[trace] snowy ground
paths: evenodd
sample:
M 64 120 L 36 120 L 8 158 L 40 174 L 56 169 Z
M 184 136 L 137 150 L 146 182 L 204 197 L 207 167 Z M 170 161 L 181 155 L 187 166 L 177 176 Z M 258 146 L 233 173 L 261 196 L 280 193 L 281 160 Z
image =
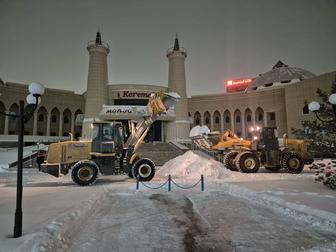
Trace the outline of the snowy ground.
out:
M 173 185 L 172 192 L 167 192 L 167 185 L 159 190 L 150 190 L 141 185 L 140 191 L 136 193 L 134 181 L 124 176 L 112 176 L 100 177 L 94 186 L 80 187 L 73 184 L 69 176 L 59 179 L 43 174 L 38 174 L 36 170 L 25 170 L 24 177 L 25 182 L 23 207 L 24 219 L 23 237 L 15 239 L 10 237 L 12 235 L 15 206 L 15 173 L 3 169 L 0 173 L 0 251 L 169 251 L 302 251 L 311 249 L 311 251 L 336 251 L 336 227 L 336 196 L 335 192 L 314 181 L 314 173 L 308 170 L 298 175 L 272 173 L 262 170 L 257 174 L 244 174 L 225 170 L 215 161 L 203 159 L 190 153 L 183 158 L 173 160 L 160 169 L 151 185 L 158 185 L 166 180 L 166 171 L 170 173 L 177 182 L 189 186 L 198 180 L 201 173 L 205 176 L 206 191 L 201 193 L 199 185 L 191 190 L 182 190 Z

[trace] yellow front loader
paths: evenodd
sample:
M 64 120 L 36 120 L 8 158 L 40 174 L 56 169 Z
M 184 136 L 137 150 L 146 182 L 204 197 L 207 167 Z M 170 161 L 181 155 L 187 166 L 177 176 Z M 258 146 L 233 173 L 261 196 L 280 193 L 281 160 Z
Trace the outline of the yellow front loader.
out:
M 307 144 L 303 140 L 286 138 L 278 139 L 276 136 L 276 127 L 262 127 L 261 131 L 255 132 L 254 140 L 253 141 L 241 139 L 230 130 L 225 131 L 224 134 L 214 133 L 201 134 L 197 135 L 193 134 L 191 137 L 192 141 L 199 147 L 207 150 L 218 151 L 219 154 L 224 156 L 222 160 L 226 168 L 227 168 L 233 171 L 241 171 L 247 173 L 254 173 L 258 171 L 260 166 L 264 166 L 267 170 L 277 171 L 283 168 L 290 173 L 300 173 L 303 169 L 305 164 L 309 164 L 313 162 L 312 155 L 309 153 Z M 192 129 L 191 132 L 195 132 L 197 131 Z
M 77 141 L 72 140 L 68 141 L 50 144 L 48 151 L 47 160 L 41 166 L 41 171 L 57 177 L 67 175 L 71 169 L 71 175 L 74 182 L 82 186 L 89 185 L 95 182 L 99 172 L 104 175 L 122 174 L 126 174 L 133 178 L 139 176 L 141 181 L 149 181 L 154 177 L 155 171 L 155 165 L 151 159 L 139 157 L 136 152 L 146 135 L 151 125 L 160 115 L 165 113 L 179 101 L 180 97 L 177 93 L 167 93 L 159 92 L 151 95 L 146 108 L 147 112 L 142 116 L 136 120 L 129 122 L 131 132 L 126 140 L 125 128 L 121 122 L 99 121 L 91 123 L 92 139 Z

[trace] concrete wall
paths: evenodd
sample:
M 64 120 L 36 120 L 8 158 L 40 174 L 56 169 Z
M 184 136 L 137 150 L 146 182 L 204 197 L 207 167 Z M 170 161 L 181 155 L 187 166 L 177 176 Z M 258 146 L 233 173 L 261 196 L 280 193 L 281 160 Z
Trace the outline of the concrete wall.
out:
M 81 127 L 75 126 L 75 119 L 78 114 L 82 114 L 84 111 L 84 99 L 83 95 L 77 94 L 71 91 L 52 89 L 47 88 L 44 94 L 41 98 L 41 102 L 33 116 L 25 125 L 25 135 L 43 135 L 50 136 L 51 132 L 54 132 L 56 136 L 61 136 L 70 131 L 74 134 L 81 135 Z M 11 110 L 16 110 L 19 100 L 25 100 L 28 93 L 28 85 L 8 82 L 4 84 L 0 84 L 0 110 L 7 113 Z M 17 134 L 17 121 L 0 115 L 0 135 Z M 57 122 L 52 122 L 52 110 L 58 119 Z M 63 121 L 66 116 L 67 118 L 66 122 Z

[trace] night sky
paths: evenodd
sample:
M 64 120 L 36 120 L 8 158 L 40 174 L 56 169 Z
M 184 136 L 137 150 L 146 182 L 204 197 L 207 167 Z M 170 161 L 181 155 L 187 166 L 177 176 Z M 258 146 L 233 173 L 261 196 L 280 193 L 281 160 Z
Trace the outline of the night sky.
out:
M 0 0 L 0 76 L 4 81 L 24 83 L 38 81 L 50 88 L 67 89 L 82 93 L 86 89 L 88 62 L 87 42 L 94 39 L 99 24 L 103 40 L 110 44 L 111 51 L 108 57 L 109 82 L 117 84 L 149 84 L 167 86 L 168 76 L 168 61 L 165 55 L 167 49 L 173 45 L 175 33 L 179 33 L 180 45 L 187 49 L 186 70 L 188 95 L 224 92 L 224 81 L 232 78 L 253 77 L 270 70 L 278 59 L 289 65 L 303 68 L 316 74 L 320 74 L 336 70 L 336 0 L 330 0 L 245 0 L 191 1 L 129 0 L 114 1 L 110 0 L 82 0 L 78 1 L 64 0 Z

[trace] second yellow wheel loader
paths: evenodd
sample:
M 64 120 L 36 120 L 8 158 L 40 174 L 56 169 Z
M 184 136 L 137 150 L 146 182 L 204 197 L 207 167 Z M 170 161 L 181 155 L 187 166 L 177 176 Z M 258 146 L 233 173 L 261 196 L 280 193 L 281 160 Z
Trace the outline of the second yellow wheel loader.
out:
M 283 138 L 284 139 L 278 139 L 275 134 L 276 128 L 274 127 L 263 127 L 259 137 L 252 141 L 240 138 L 228 129 L 223 135 L 217 134 L 205 134 L 191 137 L 194 143 L 201 148 L 209 150 L 216 151 L 222 155 L 224 155 L 223 160 L 225 167 L 233 171 L 239 171 L 247 173 L 254 173 L 258 171 L 260 166 L 264 166 L 267 170 L 277 171 L 283 168 L 289 173 L 301 173 L 304 167 L 304 164 L 309 164 L 313 162 L 313 158 L 308 151 L 308 146 L 303 140 Z

